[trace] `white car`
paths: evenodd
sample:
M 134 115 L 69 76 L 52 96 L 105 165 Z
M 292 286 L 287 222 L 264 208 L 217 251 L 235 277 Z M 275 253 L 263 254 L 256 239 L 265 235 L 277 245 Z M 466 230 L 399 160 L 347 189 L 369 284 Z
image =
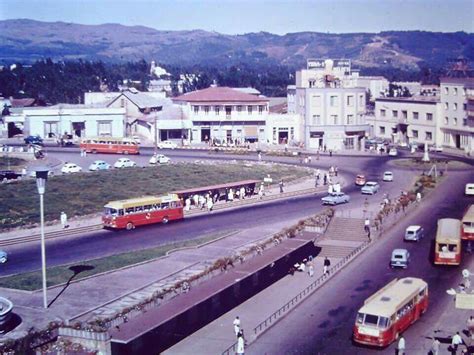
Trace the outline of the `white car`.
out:
M 127 158 L 121 158 L 117 160 L 114 165 L 114 168 L 124 168 L 135 167 L 136 165 L 137 164 L 133 161 Z
M 163 141 L 158 143 L 158 148 L 163 149 L 176 149 L 178 147 L 177 144 L 171 141 L 167 140 L 168 141 Z
M 171 159 L 168 157 L 164 155 L 160 154 L 156 154 L 151 157 L 149 161 L 150 164 L 165 164 L 169 163 Z
M 91 171 L 107 170 L 110 168 L 110 164 L 107 163 L 107 162 L 100 160 L 96 160 L 90 165 L 88 169 Z
M 428 148 L 428 150 L 431 152 L 443 152 L 443 147 L 439 145 L 433 145 Z
M 473 196 L 474 194 L 474 183 L 467 183 L 465 186 L 465 195 L 468 196 Z
M 82 168 L 76 164 L 72 163 L 65 163 L 61 169 L 61 173 L 64 174 L 77 173 L 82 171 Z
M 391 148 L 389 151 L 388 155 L 391 156 L 397 156 L 398 154 L 398 152 L 396 148 Z
M 390 171 L 385 171 L 383 175 L 383 181 L 389 182 L 393 182 L 393 173 Z
M 369 194 L 373 195 L 378 192 L 379 188 L 379 184 L 376 182 L 372 181 L 368 181 L 361 189 L 362 194 Z

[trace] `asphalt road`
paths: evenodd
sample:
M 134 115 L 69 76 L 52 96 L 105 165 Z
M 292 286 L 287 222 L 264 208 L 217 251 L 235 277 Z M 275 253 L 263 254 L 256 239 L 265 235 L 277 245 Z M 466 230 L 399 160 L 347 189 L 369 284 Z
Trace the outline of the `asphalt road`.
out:
M 130 231 L 110 231 L 106 230 L 81 236 L 64 238 L 48 241 L 46 245 L 47 263 L 48 267 L 116 254 L 130 251 L 144 249 L 178 241 L 188 240 L 229 230 L 234 230 L 254 227 L 263 224 L 268 225 L 286 220 L 290 223 L 316 213 L 324 208 L 320 203 L 321 194 L 317 196 L 309 196 L 274 202 L 263 205 L 257 205 L 231 211 L 221 212 L 199 217 L 195 217 L 165 225 L 152 225 L 143 227 Z M 321 166 L 338 165 L 341 172 L 345 172 L 348 181 L 352 181 L 356 173 L 364 172 L 369 179 L 381 180 L 381 174 L 388 169 L 385 165 L 387 157 L 375 157 L 366 158 L 340 157 L 331 159 L 327 157 L 318 161 L 313 161 L 312 167 Z M 35 270 L 41 268 L 39 243 L 30 243 L 22 246 L 12 247 L 7 250 L 9 254 L 9 262 L 2 266 L 0 276 Z M 381 183 L 381 191 L 376 195 L 367 197 L 369 201 L 380 203 L 383 193 L 388 193 L 392 196 L 398 195 L 402 186 L 410 186 L 413 174 L 402 171 L 399 173 L 395 172 L 395 183 Z M 101 155 L 82 157 L 74 150 L 67 148 L 63 149 L 55 148 L 58 152 L 50 152 L 56 159 L 76 162 L 80 159 L 102 159 Z M 337 206 L 341 209 L 349 208 L 354 204 L 362 204 L 366 197 L 361 195 L 359 189 L 350 184 L 343 190 L 351 195 L 351 202 L 346 206 Z M 197 159 L 209 157 L 208 153 L 197 153 L 178 151 L 169 151 L 174 159 Z M 289 158 L 279 160 L 283 162 L 292 162 L 296 160 Z M 102 155 L 107 159 L 116 159 L 116 156 Z M 141 155 L 136 157 L 147 161 L 147 156 Z M 234 157 L 223 155 L 218 158 L 227 159 Z
M 447 181 L 438 188 L 434 194 L 425 201 L 423 206 L 398 224 L 384 235 L 383 239 L 365 252 L 345 268 L 333 279 L 260 337 L 246 350 L 246 354 L 368 354 L 373 353 L 394 354 L 395 344 L 381 350 L 353 344 L 351 336 L 356 314 L 366 298 L 395 278 L 411 276 L 423 278 L 429 283 L 430 303 L 427 313 L 404 333 L 408 347 L 424 337 L 433 335 L 433 325 L 452 300 L 446 293 L 447 289 L 457 286 L 461 271 L 472 259 L 472 255 L 464 251 L 462 265 L 458 267 L 441 267 L 432 265 L 433 245 L 437 219 L 445 217 L 461 218 L 466 205 L 473 203 L 472 197 L 468 198 L 463 195 L 464 184 L 474 179 L 474 172 L 466 172 L 450 173 Z M 397 247 L 407 248 L 411 252 L 412 261 L 407 270 L 393 270 L 388 267 L 391 251 Z M 403 243 L 404 229 L 411 224 L 421 224 L 425 229 L 426 237 L 419 243 Z M 464 325 L 464 319 L 459 323 Z

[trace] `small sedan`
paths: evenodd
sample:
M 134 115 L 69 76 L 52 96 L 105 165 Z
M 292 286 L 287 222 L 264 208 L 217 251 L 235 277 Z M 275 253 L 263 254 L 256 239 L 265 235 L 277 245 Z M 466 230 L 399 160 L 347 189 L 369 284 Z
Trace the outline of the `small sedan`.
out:
M 366 183 L 361 189 L 362 194 L 370 194 L 372 195 L 378 192 L 379 188 L 379 184 L 376 182 L 370 181 Z
M 403 268 L 407 268 L 410 261 L 410 255 L 407 249 L 394 249 L 392 252 L 391 256 L 390 265 L 391 268 L 399 267 Z
M 396 148 L 391 148 L 389 151 L 388 155 L 391 156 L 398 156 L 398 152 Z
M 61 173 L 64 174 L 77 173 L 82 171 L 82 168 L 79 166 L 73 163 L 65 163 L 61 169 Z
M 433 145 L 429 147 L 429 151 L 432 152 L 443 152 L 443 147 L 439 145 Z
M 170 162 L 170 158 L 164 155 L 160 154 L 156 154 L 151 157 L 149 161 L 150 164 L 166 164 Z
M 383 181 L 388 182 L 393 182 L 393 173 L 390 171 L 385 171 L 383 175 Z
M 117 160 L 114 165 L 114 168 L 126 168 L 135 167 L 137 164 L 133 161 L 127 158 L 121 158 Z
M 168 141 L 163 141 L 158 143 L 158 148 L 163 149 L 175 149 L 177 148 L 177 144 L 171 141 L 167 140 Z
M 43 140 L 39 135 L 31 136 L 32 135 L 25 137 L 24 140 L 25 144 L 32 144 L 39 145 L 43 145 Z
M 3 264 L 7 262 L 8 261 L 8 257 L 7 252 L 6 252 L 2 250 L 0 250 L 0 264 Z
M 337 193 L 332 193 L 327 196 L 326 196 L 321 199 L 324 206 L 325 205 L 335 205 L 344 203 L 348 203 L 350 200 L 350 196 L 345 194 L 342 192 L 335 192 Z
M 96 160 L 90 165 L 88 169 L 91 171 L 107 170 L 110 168 L 110 164 L 107 163 L 107 162 L 100 160 Z

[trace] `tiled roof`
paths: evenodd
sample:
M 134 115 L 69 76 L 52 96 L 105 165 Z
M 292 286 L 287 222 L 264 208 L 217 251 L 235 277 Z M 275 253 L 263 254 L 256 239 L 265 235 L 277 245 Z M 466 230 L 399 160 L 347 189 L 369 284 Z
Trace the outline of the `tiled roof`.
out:
M 139 108 L 142 109 L 160 107 L 162 107 L 164 103 L 164 99 L 159 99 L 141 92 L 124 91 L 118 96 L 109 102 L 107 106 L 108 106 L 117 100 L 123 95 Z
M 11 99 L 11 103 L 12 107 L 30 107 L 34 105 L 36 101 L 34 98 L 26 98 L 22 99 Z
M 268 102 L 268 99 L 264 97 L 261 97 L 249 94 L 227 87 L 209 87 L 209 88 L 192 92 L 187 93 L 177 97 L 172 100 L 182 102 L 263 102 L 261 103 Z

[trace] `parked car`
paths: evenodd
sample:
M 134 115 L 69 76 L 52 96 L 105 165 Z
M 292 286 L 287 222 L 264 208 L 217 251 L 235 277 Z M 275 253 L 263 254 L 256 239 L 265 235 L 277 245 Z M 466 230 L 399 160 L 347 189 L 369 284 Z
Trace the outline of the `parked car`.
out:
M 424 237 L 424 230 L 421 226 L 417 225 L 410 225 L 406 230 L 404 238 L 405 241 L 415 241 L 417 242 Z
M 7 262 L 8 260 L 8 256 L 7 252 L 6 252 L 2 250 L 0 250 L 0 264 L 3 264 Z
M 468 196 L 473 196 L 474 194 L 474 183 L 467 183 L 465 186 L 465 195 Z
M 28 144 L 43 145 L 43 140 L 39 135 L 31 136 L 32 135 L 25 137 L 24 140 L 25 143 Z
M 379 188 L 379 184 L 378 183 L 373 181 L 370 181 L 366 183 L 361 189 L 362 194 L 370 194 L 372 195 L 378 192 Z
M 22 176 L 22 174 L 11 170 L 0 170 L 0 181 L 15 180 L 18 178 Z
M 156 154 L 152 156 L 149 161 L 150 164 L 166 164 L 170 162 L 171 160 L 170 158 L 164 155 L 160 154 Z
M 135 167 L 137 164 L 133 161 L 127 158 L 121 158 L 117 160 L 114 165 L 114 168 L 124 168 Z
M 326 205 L 335 205 L 344 203 L 348 203 L 350 200 L 350 196 L 345 194 L 342 192 L 337 192 L 329 194 L 321 199 L 323 204 Z
M 389 182 L 393 182 L 393 173 L 390 171 L 385 171 L 383 175 L 383 181 Z
M 91 171 L 107 170 L 110 168 L 110 164 L 107 163 L 107 162 L 100 160 L 96 160 L 90 165 L 88 169 Z
M 77 173 L 82 171 L 82 168 L 76 164 L 72 163 L 65 163 L 61 169 L 61 173 L 64 174 Z
M 428 150 L 431 152 L 443 152 L 443 147 L 439 145 L 432 145 L 430 146 L 429 146 Z
M 410 255 L 407 249 L 394 249 L 391 254 L 390 267 L 392 268 L 396 267 L 407 268 L 410 261 Z
M 366 182 L 366 179 L 364 175 L 357 175 L 355 181 L 355 185 L 362 186 L 364 186 Z
M 398 156 L 398 152 L 396 148 L 391 148 L 389 151 L 388 155 L 391 156 Z
M 176 143 L 175 143 L 171 141 L 167 140 L 165 141 L 159 142 L 157 146 L 161 149 L 176 149 L 178 147 Z

